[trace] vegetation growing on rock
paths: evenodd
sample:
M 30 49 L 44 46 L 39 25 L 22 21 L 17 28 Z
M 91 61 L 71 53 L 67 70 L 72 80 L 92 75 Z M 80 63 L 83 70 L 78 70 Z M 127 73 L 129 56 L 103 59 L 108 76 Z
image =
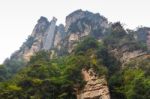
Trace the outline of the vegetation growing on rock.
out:
M 83 90 L 87 82 L 83 79 L 82 70 L 88 70 L 92 69 L 97 77 L 105 77 L 107 80 L 111 97 L 113 99 L 150 99 L 150 57 L 147 52 L 147 48 L 145 40 L 145 35 L 141 38 L 137 35 L 142 33 L 137 33 L 137 31 L 127 30 L 124 29 L 120 22 L 112 24 L 108 24 L 106 19 L 98 14 L 94 14 L 87 12 L 83 12 L 80 10 L 77 12 L 82 15 L 74 15 L 74 13 L 67 17 L 67 30 L 62 29 L 65 36 L 64 39 L 60 39 L 58 34 L 57 36 L 60 41 L 60 45 L 54 46 L 54 48 L 47 51 L 42 50 L 42 45 L 46 36 L 45 32 L 50 24 L 46 18 L 42 17 L 38 22 L 33 33 L 33 37 L 29 37 L 27 41 L 23 45 L 23 47 L 8 59 L 7 58 L 3 65 L 0 65 L 0 97 L 3 99 L 76 99 L 77 90 Z M 38 46 L 36 50 L 40 50 L 38 52 L 32 53 L 33 55 L 28 62 L 27 62 L 21 58 L 27 50 L 28 51 L 34 52 L 37 44 Z M 128 53 L 133 53 L 136 52 L 132 57 L 127 57 L 122 62 L 122 57 L 128 56 Z M 71 33 L 77 34 L 74 40 L 74 38 L 69 41 L 69 37 Z M 84 33 L 86 28 L 88 28 L 88 34 Z M 73 50 L 69 53 L 69 47 Z M 56 54 L 55 57 L 52 57 L 54 53 Z M 35 41 L 34 36 L 36 35 L 36 40 Z M 37 39 L 41 39 L 37 42 Z M 35 44 L 33 48 L 33 43 Z

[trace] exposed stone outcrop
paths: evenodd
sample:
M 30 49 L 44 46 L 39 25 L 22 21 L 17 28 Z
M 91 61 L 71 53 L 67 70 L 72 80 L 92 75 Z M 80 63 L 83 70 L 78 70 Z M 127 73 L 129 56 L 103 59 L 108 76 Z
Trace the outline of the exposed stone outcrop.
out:
M 51 49 L 54 41 L 55 32 L 56 22 L 57 20 L 54 16 L 50 24 L 50 25 L 47 30 L 46 33 L 47 36 L 46 37 L 45 42 L 43 42 L 43 46 L 44 44 L 43 48 L 44 50 L 48 50 Z
M 65 30 L 67 31 L 72 23 L 76 22 L 77 20 L 82 18 L 86 15 L 85 14 L 81 9 L 76 11 L 75 11 L 67 16 L 66 19 L 66 25 Z
M 48 19 L 42 16 L 41 16 L 39 20 L 38 19 L 37 23 L 34 28 L 32 32 L 31 36 L 34 37 L 43 33 L 46 31 L 49 25 L 49 23 Z
M 100 76 L 102 77 L 97 76 L 93 70 L 94 69 L 90 69 L 88 70 L 82 69 L 82 73 L 85 81 L 87 82 L 83 89 L 82 90 L 78 90 L 77 95 L 77 99 L 110 99 L 109 88 L 108 90 L 107 82 L 105 78 L 105 76 Z
M 63 39 L 65 39 L 66 35 L 65 28 L 63 24 L 60 24 L 60 25 L 56 27 L 56 31 L 54 41 L 54 48 L 56 48 L 60 49 L 61 44 L 60 44 Z
M 32 33 L 27 40 L 20 48 L 21 49 L 17 51 L 10 57 L 13 59 L 18 59 L 18 60 L 22 59 L 26 61 L 29 61 L 31 56 L 35 53 L 41 50 L 51 50 L 51 58 L 58 56 L 62 56 L 67 53 L 71 53 L 79 41 L 83 40 L 86 36 L 91 36 L 95 37 L 98 41 L 101 41 L 104 37 L 110 33 L 109 31 L 113 26 L 114 30 L 115 31 L 110 31 L 116 33 L 116 31 L 120 31 L 117 33 L 126 33 L 117 37 L 123 36 L 122 37 L 127 35 L 127 34 L 126 30 L 124 30 L 120 23 L 114 25 L 110 24 L 106 18 L 97 13 L 95 14 L 88 11 L 77 10 L 66 17 L 66 24 L 65 26 L 61 24 L 61 25 L 57 26 L 56 23 L 56 18 L 54 18 L 49 22 L 47 18 L 43 17 L 40 18 L 37 23 Z M 77 99 L 110 99 L 110 95 L 107 83 L 105 76 L 98 77 L 97 73 L 96 75 L 92 69 L 87 70 L 83 69 L 82 72 L 84 79 L 87 83 L 85 85 L 83 89 L 78 89 L 77 92 Z M 146 54 L 143 50 L 139 49 L 130 50 L 128 44 L 124 44 L 116 48 L 117 47 L 113 48 L 112 49 L 108 47 L 110 54 L 113 54 L 119 61 L 123 63 L 127 62 L 136 57 L 142 56 L 142 55 Z M 150 50 L 150 28 L 139 28 L 136 32 L 135 36 L 135 40 L 146 43 L 147 42 L 148 49 Z M 146 57 L 150 57 L 150 56 L 146 56 Z
M 39 51 L 45 49 L 43 50 L 48 50 L 52 48 L 54 39 L 55 31 L 56 33 L 55 28 L 56 18 L 53 18 L 52 21 L 49 22 L 47 19 L 48 18 L 42 17 L 38 20 L 38 21 L 34 29 L 33 30 L 32 34 L 28 37 L 27 41 L 21 46 L 20 50 L 19 50 L 12 55 L 12 57 L 15 57 L 15 59 L 19 59 L 21 58 L 25 60 L 25 61 L 29 61 L 31 56 L 35 53 Z
M 132 59 L 136 57 L 142 56 L 142 55 L 146 54 L 146 53 L 140 50 L 136 50 L 138 51 L 126 52 L 124 52 L 122 57 L 121 60 L 125 62 L 130 61 Z
M 147 46 L 149 52 L 150 50 L 150 30 L 147 35 Z
M 66 17 L 66 23 L 65 30 L 67 33 L 67 37 L 68 45 L 67 43 L 66 47 L 68 50 L 68 52 L 71 52 L 74 47 L 78 41 L 82 40 L 85 37 L 91 35 L 98 39 L 101 39 L 104 35 L 107 30 L 110 26 L 108 23 L 107 19 L 99 14 L 97 13 L 95 14 L 88 11 L 86 11 L 78 10 L 70 14 Z
M 86 18 L 88 19 L 85 21 L 92 20 L 93 20 L 93 23 L 101 23 L 96 25 L 101 25 L 101 27 L 107 27 L 108 26 L 108 22 L 106 18 L 102 16 L 99 15 L 99 13 L 93 14 L 92 12 L 86 11 L 82 11 L 81 9 L 76 11 L 75 11 L 67 16 L 66 19 L 66 25 L 65 30 L 68 31 L 68 30 L 72 24 L 76 22 L 81 19 Z
M 66 17 L 66 24 L 65 26 L 63 25 L 56 26 L 56 18 L 54 18 L 49 22 L 47 18 L 43 17 L 40 18 L 37 23 L 32 33 L 27 40 L 21 47 L 19 51 L 15 52 L 12 57 L 15 57 L 15 59 L 23 58 L 25 61 L 29 61 L 30 57 L 36 52 L 40 51 L 41 50 L 46 50 L 55 49 L 54 52 L 54 53 L 59 55 L 60 52 L 61 56 L 64 52 L 69 53 L 73 50 L 77 43 L 85 37 L 89 35 L 91 35 L 97 38 L 97 39 L 101 39 L 102 38 L 109 27 L 110 26 L 108 23 L 107 19 L 99 14 L 95 14 L 91 12 L 87 11 L 78 10 L 70 14 Z
M 109 34 L 109 30 L 112 26 L 112 24 L 108 23 L 107 19 L 99 14 L 97 13 L 95 14 L 91 12 L 87 11 L 77 10 L 70 14 L 66 17 L 66 24 L 65 26 L 61 24 L 62 25 L 57 26 L 55 25 L 56 23 L 56 18 L 49 22 L 46 17 L 41 17 L 38 21 L 32 33 L 28 39 L 21 47 L 19 51 L 16 52 L 11 56 L 19 59 L 22 58 L 28 61 L 30 58 L 34 53 L 44 49 L 47 50 L 54 49 L 54 53 L 60 55 L 58 54 L 63 55 L 65 51 L 65 53 L 71 53 L 74 48 L 78 42 L 87 36 L 90 36 L 88 35 L 95 37 L 99 42 L 108 32 Z M 113 49 L 112 53 L 116 55 L 121 61 L 122 62 L 127 61 L 130 59 L 138 56 L 144 54 L 141 50 L 131 51 L 127 51 L 125 47 L 123 47 L 123 50 Z M 149 41 L 150 41 L 147 36 L 149 30 L 150 32 L 150 28 L 142 27 L 144 28 L 139 28 L 136 32 L 138 33 L 134 36 L 136 36 L 138 41 L 145 42 L 147 41 L 148 49 L 150 49 L 149 46 L 150 46 Z
M 141 50 L 137 50 L 129 51 L 130 50 L 123 48 L 125 49 L 117 49 L 111 50 L 111 52 L 109 53 L 113 54 L 114 57 L 115 55 L 116 60 L 117 58 L 119 62 L 120 61 L 122 63 L 126 63 L 126 62 L 130 61 L 130 60 L 135 58 L 146 54 L 147 53 Z M 128 46 L 127 47 L 128 49 Z
M 142 28 L 138 28 L 136 32 L 137 32 L 137 39 L 142 42 L 146 42 L 148 33 L 150 30 L 150 28 L 146 27 L 140 27 Z

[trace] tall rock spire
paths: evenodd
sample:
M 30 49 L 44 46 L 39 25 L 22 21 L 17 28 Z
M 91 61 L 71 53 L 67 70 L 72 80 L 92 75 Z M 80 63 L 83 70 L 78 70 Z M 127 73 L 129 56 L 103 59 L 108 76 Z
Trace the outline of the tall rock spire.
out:
M 50 25 L 47 30 L 46 33 L 47 31 L 46 35 L 47 34 L 46 40 L 45 41 L 43 45 L 44 45 L 43 48 L 44 50 L 48 50 L 52 47 L 53 43 L 53 41 L 55 34 L 54 36 L 55 32 L 56 22 L 57 20 L 54 16 L 53 18 Z
M 54 42 L 55 32 L 56 23 L 57 19 L 55 18 L 54 17 L 50 23 L 47 18 L 42 16 L 37 22 L 36 26 L 34 28 L 32 33 L 29 37 L 26 42 L 23 43 L 23 44 L 18 51 L 17 51 L 11 56 L 14 57 L 16 58 L 14 59 L 19 59 L 21 58 L 25 60 L 25 61 L 29 61 L 31 56 L 32 56 L 37 52 L 41 50 L 49 50 L 52 46 Z

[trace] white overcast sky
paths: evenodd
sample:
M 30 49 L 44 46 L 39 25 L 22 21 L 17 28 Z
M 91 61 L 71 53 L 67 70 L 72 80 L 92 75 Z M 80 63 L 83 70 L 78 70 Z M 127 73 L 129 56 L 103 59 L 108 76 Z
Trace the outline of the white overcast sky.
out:
M 70 13 L 78 9 L 88 10 L 95 13 L 99 13 L 107 18 L 110 22 L 122 21 L 120 22 L 126 24 L 126 27 L 133 29 L 137 28 L 136 27 L 141 25 L 150 27 L 150 0 L 0 0 L 0 63 L 2 63 L 6 57 L 9 57 L 14 51 L 19 49 L 19 48 L 26 39 L 31 33 L 37 21 L 40 17 L 41 16 L 46 16 L 50 21 L 52 17 L 55 16 L 58 20 L 57 24 L 66 22 L 65 21 L 65 17 Z

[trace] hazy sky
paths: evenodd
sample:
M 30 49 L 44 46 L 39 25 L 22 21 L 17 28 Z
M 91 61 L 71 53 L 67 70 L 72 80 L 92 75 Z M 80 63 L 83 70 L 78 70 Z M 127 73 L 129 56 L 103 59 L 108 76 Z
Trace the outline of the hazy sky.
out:
M 134 29 L 139 25 L 148 26 L 150 27 L 150 0 L 0 0 L 0 64 L 7 57 L 16 50 L 20 49 L 19 48 L 26 39 L 31 33 L 37 21 L 40 17 L 40 16 L 44 16 L 51 20 L 52 16 L 55 16 L 58 20 L 57 24 L 66 22 L 65 21 L 65 16 L 74 11 L 75 10 L 80 9 L 92 11 L 92 12 L 97 13 L 97 12 L 106 17 L 110 22 L 120 21 L 125 24 L 126 24 L 126 27 Z

